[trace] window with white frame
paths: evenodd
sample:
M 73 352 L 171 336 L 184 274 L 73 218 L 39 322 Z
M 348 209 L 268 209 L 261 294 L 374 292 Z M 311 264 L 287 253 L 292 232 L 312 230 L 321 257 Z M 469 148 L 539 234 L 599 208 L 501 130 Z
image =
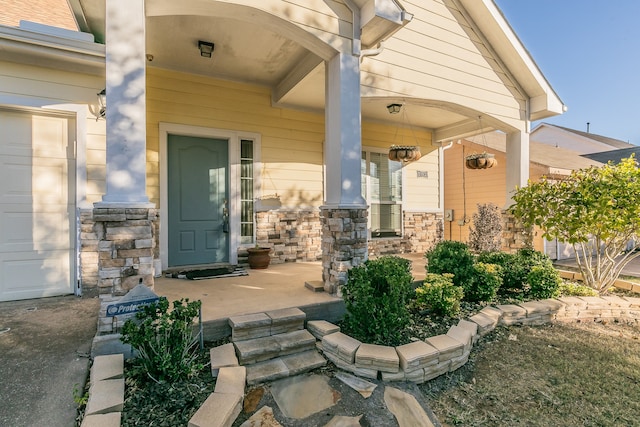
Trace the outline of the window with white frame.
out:
M 389 160 L 387 152 L 379 152 L 364 150 L 362 154 L 361 168 L 362 178 L 362 194 L 370 206 L 369 227 L 372 238 L 393 237 L 400 237 L 402 233 L 402 170 L 400 162 L 396 162 Z
M 254 221 L 254 145 L 253 140 L 241 139 L 240 143 L 241 181 L 240 191 L 241 217 L 240 221 L 241 233 L 241 244 L 247 244 L 254 243 L 254 230 L 255 226 Z

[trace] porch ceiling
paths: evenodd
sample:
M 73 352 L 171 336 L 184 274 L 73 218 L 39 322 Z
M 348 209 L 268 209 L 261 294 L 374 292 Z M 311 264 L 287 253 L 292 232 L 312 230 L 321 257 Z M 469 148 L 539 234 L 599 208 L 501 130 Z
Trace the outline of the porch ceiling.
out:
M 151 16 L 146 19 L 146 53 L 153 56 L 150 66 L 272 87 L 274 105 L 319 112 L 324 111 L 325 99 L 325 81 L 324 62 L 297 42 L 269 30 L 243 21 L 226 18 L 191 16 Z M 362 120 L 423 128 L 436 131 L 447 128 L 453 128 L 471 119 L 463 113 L 452 111 L 432 105 L 420 105 L 403 100 L 386 98 L 380 99 L 363 98 L 362 109 Z M 70 0 L 82 30 L 93 33 L 98 42 L 104 42 L 105 26 L 105 0 Z M 201 57 L 197 46 L 198 40 L 212 42 L 216 45 L 211 59 Z M 385 106 L 392 102 L 404 104 L 405 114 L 390 115 Z

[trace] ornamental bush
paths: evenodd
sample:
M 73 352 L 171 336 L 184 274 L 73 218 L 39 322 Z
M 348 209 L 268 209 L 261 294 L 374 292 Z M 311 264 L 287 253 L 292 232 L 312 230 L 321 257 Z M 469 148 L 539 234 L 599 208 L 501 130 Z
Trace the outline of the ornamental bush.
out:
M 374 344 L 396 346 L 406 341 L 406 327 L 409 323 L 410 317 L 407 305 L 413 295 L 411 268 L 411 262 L 406 259 L 394 256 L 384 256 L 374 260 L 369 260 L 349 271 L 348 280 L 342 289 L 347 312 L 342 327 L 345 333 L 361 341 Z
M 469 248 L 475 253 L 494 251 L 500 251 L 502 244 L 502 215 L 500 209 L 495 205 L 491 203 L 477 205 L 477 212 L 473 214 L 473 223 L 469 230 Z
M 190 378 L 204 367 L 199 361 L 198 335 L 193 331 L 194 319 L 198 315 L 201 302 L 184 299 L 173 302 L 173 308 L 169 312 L 169 302 L 165 297 L 161 297 L 157 302 L 146 306 L 136 314 L 135 320 L 126 320 L 122 330 L 122 342 L 130 344 L 139 353 L 136 361 L 140 369 L 156 382 L 174 382 Z
M 527 277 L 527 281 L 530 287 L 529 296 L 534 299 L 543 299 L 556 297 L 559 293 L 559 286 L 562 281 L 557 271 L 553 266 L 539 265 L 535 265 L 531 269 Z
M 453 274 L 453 283 L 457 286 L 464 286 L 467 282 L 471 281 L 474 273 L 474 258 L 467 245 L 461 242 L 444 240 L 434 246 L 434 248 L 425 254 L 427 260 L 426 269 L 428 273 L 442 274 L 445 273 Z
M 564 296 L 598 296 L 598 292 L 591 287 L 574 282 L 568 282 L 562 281 L 558 288 L 559 295 Z
M 464 299 L 471 302 L 492 301 L 496 296 L 498 290 L 502 283 L 502 269 L 499 265 L 479 262 L 473 265 L 474 272 L 472 280 L 468 281 L 463 285 L 464 295 Z
M 447 273 L 443 274 L 439 274 L 427 273 L 422 286 L 415 289 L 415 299 L 416 305 L 420 308 L 430 308 L 436 315 L 451 317 L 456 316 L 460 311 L 460 301 L 462 300 L 464 293 L 462 288 L 453 284 L 452 279 L 453 275 Z

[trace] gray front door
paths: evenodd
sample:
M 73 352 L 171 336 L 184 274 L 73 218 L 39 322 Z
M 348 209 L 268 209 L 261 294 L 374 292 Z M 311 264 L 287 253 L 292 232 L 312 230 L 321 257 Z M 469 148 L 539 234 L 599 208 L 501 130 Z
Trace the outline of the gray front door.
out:
M 228 189 L 228 149 L 226 140 L 174 135 L 168 135 L 168 257 L 169 266 L 177 266 L 229 262 L 228 215 L 227 197 Z

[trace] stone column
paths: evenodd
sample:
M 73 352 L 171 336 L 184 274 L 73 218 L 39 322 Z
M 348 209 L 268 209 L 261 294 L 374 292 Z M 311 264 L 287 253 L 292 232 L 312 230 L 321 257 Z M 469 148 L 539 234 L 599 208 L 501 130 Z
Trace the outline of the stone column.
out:
M 340 295 L 342 285 L 346 283 L 348 270 L 352 267 L 360 264 L 367 259 L 367 205 L 361 194 L 361 160 L 362 154 L 361 133 L 360 66 L 359 57 L 348 53 L 340 53 L 326 63 L 325 150 L 324 148 L 326 193 L 325 206 L 321 207 L 322 239 L 323 281 L 326 292 Z
M 533 232 L 532 228 L 525 228 L 508 210 L 502 210 L 502 224 L 503 228 L 502 235 L 502 250 L 509 253 L 516 253 L 519 249 L 528 248 L 533 248 Z
M 98 289 L 100 294 L 107 294 L 120 297 L 140 283 L 153 288 L 154 278 L 153 264 L 155 243 L 154 223 L 157 219 L 156 209 L 135 208 L 94 208 L 93 217 L 99 241 L 98 246 Z
M 106 47 L 106 192 L 101 202 L 95 203 L 92 214 L 94 233 L 97 240 L 98 292 L 104 300 L 113 299 L 125 294 L 139 283 L 152 287 L 154 274 L 153 267 L 154 250 L 156 243 L 154 230 L 157 214 L 154 204 L 150 203 L 146 193 L 146 101 L 145 94 L 146 76 L 144 0 L 110 0 L 106 3 Z
M 335 208 L 324 206 L 321 210 L 322 234 L 322 251 L 323 279 L 325 292 L 341 296 L 341 287 L 347 282 L 347 273 L 350 268 L 357 266 L 367 260 L 367 209 L 342 208 Z

